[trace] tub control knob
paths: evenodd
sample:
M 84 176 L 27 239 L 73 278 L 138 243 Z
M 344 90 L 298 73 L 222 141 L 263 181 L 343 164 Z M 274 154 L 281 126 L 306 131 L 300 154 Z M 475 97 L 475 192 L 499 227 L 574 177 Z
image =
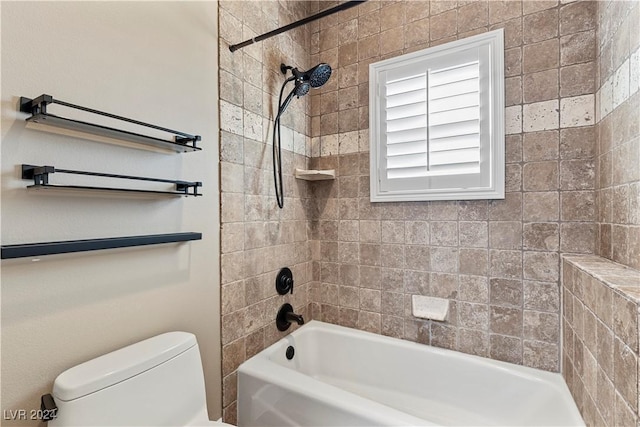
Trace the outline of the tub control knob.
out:
M 276 324 L 279 331 L 286 331 L 290 327 L 292 322 L 296 322 L 299 326 L 304 324 L 304 320 L 302 315 L 295 314 L 291 305 L 291 304 L 286 303 L 281 306 L 278 312 L 276 318 Z
M 294 283 L 292 271 L 289 268 L 285 267 L 280 270 L 277 276 L 276 281 L 276 289 L 279 295 L 284 295 L 288 293 L 293 293 L 293 285 Z

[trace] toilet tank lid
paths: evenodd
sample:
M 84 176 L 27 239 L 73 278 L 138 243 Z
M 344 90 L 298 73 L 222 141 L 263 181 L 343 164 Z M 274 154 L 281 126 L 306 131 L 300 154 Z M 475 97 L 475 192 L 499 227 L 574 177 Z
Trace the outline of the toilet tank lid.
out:
M 136 343 L 80 364 L 65 371 L 58 376 L 54 382 L 53 393 L 54 398 L 64 401 L 68 401 L 82 397 L 123 381 L 161 364 L 184 352 L 197 344 L 195 335 L 185 332 L 169 332 Z

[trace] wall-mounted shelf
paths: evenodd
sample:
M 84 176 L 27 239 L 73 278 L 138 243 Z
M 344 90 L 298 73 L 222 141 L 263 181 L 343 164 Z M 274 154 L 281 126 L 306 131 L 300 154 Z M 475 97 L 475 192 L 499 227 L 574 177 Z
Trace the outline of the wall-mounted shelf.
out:
M 295 168 L 295 178 L 305 180 L 311 181 L 326 180 L 335 180 L 335 170 L 331 169 L 332 170 L 304 170 Z
M 164 196 L 201 196 L 202 194 L 198 192 L 198 188 L 202 186 L 202 182 L 193 182 L 153 178 L 112 174 L 93 172 L 61 169 L 57 169 L 52 166 L 38 166 L 23 164 L 21 178 L 27 180 L 33 179 L 34 184 L 26 187 L 31 190 L 54 190 L 77 191 L 100 191 L 124 193 L 133 193 Z M 49 175 L 55 173 L 61 173 L 101 177 L 154 182 L 175 184 L 175 191 L 164 191 L 106 187 L 66 185 L 57 185 L 49 183 Z
M 26 120 L 27 122 L 44 124 L 60 128 L 131 142 L 156 148 L 160 148 L 177 152 L 185 152 L 202 150 L 195 144 L 202 139 L 199 135 L 193 135 L 178 131 L 154 125 L 96 110 L 76 105 L 55 99 L 51 96 L 44 94 L 34 99 L 24 97 L 20 97 L 20 111 L 31 114 Z M 56 104 L 137 125 L 173 134 L 173 140 L 163 139 L 92 123 L 61 117 L 47 112 L 48 104 Z
M 1 259 L 9 259 L 29 257 L 78 252 L 120 248 L 151 245 L 184 242 L 202 239 L 202 233 L 179 233 L 135 236 L 65 241 L 38 243 L 7 245 L 1 247 Z

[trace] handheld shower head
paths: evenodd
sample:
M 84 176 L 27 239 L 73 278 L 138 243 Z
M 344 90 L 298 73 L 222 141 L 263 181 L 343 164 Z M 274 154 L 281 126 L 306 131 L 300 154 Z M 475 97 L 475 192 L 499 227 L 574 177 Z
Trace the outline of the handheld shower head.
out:
M 281 88 L 278 104 L 278 110 L 274 120 L 273 145 L 273 168 L 276 200 L 279 207 L 283 208 L 284 203 L 281 154 L 280 133 L 280 118 L 287 108 L 294 96 L 299 98 L 307 94 L 311 88 L 318 88 L 322 86 L 329 80 L 332 71 L 330 66 L 325 63 L 321 63 L 307 71 L 301 72 L 296 68 L 283 64 L 279 67 L 281 71 L 285 76 L 290 69 L 293 76 L 286 79 Z M 283 97 L 286 85 L 293 80 L 295 86 L 286 97 L 283 102 Z
M 282 64 L 281 65 L 281 70 L 283 74 L 286 74 L 288 70 L 291 70 L 293 76 L 292 79 L 296 82 L 295 94 L 299 97 L 308 93 L 310 87 L 313 88 L 318 88 L 324 85 L 330 78 L 332 71 L 331 67 L 325 63 L 320 63 L 309 70 L 301 72 L 296 68 Z M 303 87 L 304 84 L 307 87 Z
M 295 95 L 299 98 L 305 95 L 309 92 L 310 88 L 310 87 L 309 83 L 305 82 L 301 82 L 297 80 L 296 81 L 294 91 Z
M 331 67 L 327 63 L 322 63 L 317 65 L 305 73 L 308 75 L 308 79 L 311 87 L 317 88 L 323 86 L 329 79 L 331 75 L 332 71 Z

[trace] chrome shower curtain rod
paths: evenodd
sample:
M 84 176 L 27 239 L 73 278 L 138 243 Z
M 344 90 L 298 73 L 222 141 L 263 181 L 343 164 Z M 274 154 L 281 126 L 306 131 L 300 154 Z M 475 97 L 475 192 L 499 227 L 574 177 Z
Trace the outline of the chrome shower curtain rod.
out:
M 240 43 L 229 46 L 230 51 L 232 52 L 252 44 L 266 39 L 287 31 L 310 22 L 349 8 L 356 6 L 361 3 L 363 3 L 368 0 L 354 0 L 352 1 L 348 1 L 332 8 L 326 10 L 281 27 L 253 38 Z

